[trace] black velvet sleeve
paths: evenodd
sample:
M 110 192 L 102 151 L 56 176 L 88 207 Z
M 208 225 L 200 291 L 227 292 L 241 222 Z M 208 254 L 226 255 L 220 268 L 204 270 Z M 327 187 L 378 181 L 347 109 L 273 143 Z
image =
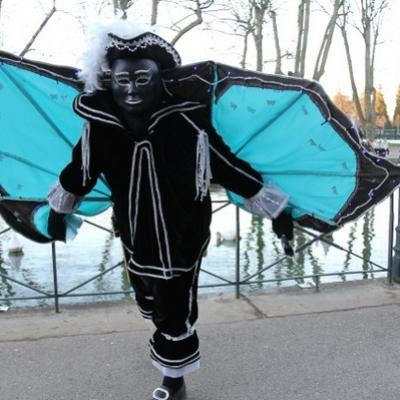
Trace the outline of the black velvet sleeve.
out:
M 207 131 L 209 137 L 210 151 L 211 167 L 214 183 L 218 183 L 226 189 L 246 198 L 252 197 L 254 195 L 262 188 L 263 184 L 261 175 L 250 166 L 250 164 L 233 154 L 229 147 L 224 142 L 220 135 L 219 135 L 212 126 Z
M 62 187 L 67 191 L 78 196 L 83 196 L 89 193 L 94 187 L 101 172 L 101 153 L 103 149 L 101 149 L 101 143 L 91 128 L 91 132 L 89 136 L 89 144 L 88 153 L 89 157 L 88 168 L 85 181 L 82 154 L 82 137 L 78 142 L 73 149 L 72 154 L 72 158 L 70 162 L 62 171 L 59 178 Z
M 211 117 L 209 108 L 205 107 L 194 111 L 188 115 L 197 130 L 203 130 L 207 133 L 210 149 L 210 158 L 212 177 L 212 182 L 221 185 L 226 189 L 235 193 L 245 198 L 250 198 L 260 191 L 263 186 L 262 176 L 257 171 L 253 169 L 249 163 L 240 158 L 235 155 L 217 132 L 211 123 Z

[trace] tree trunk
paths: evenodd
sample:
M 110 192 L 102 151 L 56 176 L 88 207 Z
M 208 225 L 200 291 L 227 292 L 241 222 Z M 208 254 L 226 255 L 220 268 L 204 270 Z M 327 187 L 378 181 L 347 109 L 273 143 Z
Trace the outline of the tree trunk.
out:
M 201 7 L 199 1 L 197 1 L 197 7 L 195 12 L 196 16 L 196 19 L 192 22 L 180 30 L 171 41 L 171 45 L 175 45 L 180 38 L 188 32 L 197 26 L 202 24 L 203 20 Z
M 152 6 L 151 21 L 151 25 L 155 25 L 157 24 L 158 14 L 158 8 L 160 1 L 161 0 L 152 0 Z
M 255 24 L 254 28 L 253 35 L 256 51 L 256 71 L 263 71 L 263 29 L 265 10 L 261 5 L 255 3 L 253 4 Z
M 117 15 L 119 7 L 119 5 L 118 0 L 113 0 L 113 3 L 114 15 Z
M 365 130 L 365 117 L 362 108 L 355 80 L 354 72 L 351 55 L 350 48 L 347 36 L 346 28 L 344 25 L 340 27 L 344 43 L 346 56 L 348 65 L 351 84 L 353 96 L 353 100 L 356 108 L 357 115 L 362 126 Z
M 283 75 L 282 68 L 281 70 L 282 64 L 282 57 L 280 44 L 277 24 L 276 17 L 276 12 L 271 10 L 270 15 L 272 21 L 273 29 L 274 40 L 276 53 L 276 59 L 275 74 L 278 74 Z
M 295 62 L 294 75 L 299 77 L 300 65 L 301 53 L 303 37 L 304 33 L 304 26 L 303 22 L 304 18 L 304 0 L 301 0 L 298 9 L 298 31 L 297 42 L 296 51 Z
M 29 41 L 19 55 L 22 57 L 26 56 L 25 55 L 30 49 L 32 45 L 38 36 L 55 13 L 57 11 L 55 5 L 55 1 L 53 1 L 53 7 L 44 19 L 38 28 Z
M 244 37 L 244 44 L 242 56 L 240 63 L 241 67 L 244 69 L 246 68 L 246 64 L 248 48 L 248 37 L 250 33 L 249 31 L 246 31 Z
M 3 30 L 1 30 L 0 33 L 0 46 L 3 47 L 4 43 L 3 44 L 4 38 L 3 34 L 4 36 Z M 0 0 L 0 22 L 1 24 L 2 10 L 2 1 L 4 0 Z
M 374 137 L 374 128 L 373 113 L 374 115 L 373 106 L 374 89 L 373 84 L 373 67 L 371 63 L 372 59 L 371 48 L 371 25 L 367 22 L 365 26 L 364 36 L 365 48 L 365 76 L 364 99 L 364 106 L 365 114 L 366 128 L 367 134 L 370 139 Z
M 310 0 L 301 0 L 299 5 L 298 18 L 298 32 L 296 52 L 295 61 L 295 69 L 294 74 L 295 76 L 304 77 L 305 71 L 306 51 L 307 53 L 308 38 L 310 18 Z
M 325 72 L 325 68 L 333 37 L 336 25 L 339 10 L 344 0 L 335 0 L 334 7 L 331 17 L 327 26 L 325 32 L 318 54 L 314 69 L 313 79 L 319 81 Z
M 305 73 L 306 56 L 308 41 L 309 26 L 310 18 L 310 0 L 304 0 L 305 2 L 304 19 L 304 33 L 302 43 L 301 55 L 300 74 L 301 77 L 304 77 Z
M 382 23 L 382 14 L 389 5 L 388 0 L 362 0 L 360 9 L 361 15 L 360 24 L 356 28 L 361 34 L 363 38 L 365 47 L 365 79 L 364 98 L 365 118 L 367 134 L 370 139 L 374 139 L 376 118 L 375 115 L 375 103 L 374 71 L 375 53 L 379 34 L 379 30 Z

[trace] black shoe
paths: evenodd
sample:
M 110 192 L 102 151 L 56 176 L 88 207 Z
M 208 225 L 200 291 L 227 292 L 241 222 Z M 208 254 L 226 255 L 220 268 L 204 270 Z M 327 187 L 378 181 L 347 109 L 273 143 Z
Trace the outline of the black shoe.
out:
M 162 385 L 154 390 L 152 396 L 152 400 L 182 400 L 186 399 L 186 387 L 184 383 L 176 392 L 172 394 L 170 391 L 171 389 L 163 385 Z

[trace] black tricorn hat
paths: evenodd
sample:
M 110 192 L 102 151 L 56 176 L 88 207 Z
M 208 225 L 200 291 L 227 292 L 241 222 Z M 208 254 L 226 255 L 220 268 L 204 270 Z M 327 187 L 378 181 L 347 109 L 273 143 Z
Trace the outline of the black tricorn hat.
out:
M 159 36 L 151 32 L 145 32 L 132 38 L 122 38 L 114 34 L 110 33 L 108 35 L 110 39 L 106 47 L 106 58 L 111 67 L 114 60 L 123 57 L 135 59 L 144 58 L 152 59 L 153 61 L 157 62 L 161 70 L 173 68 L 181 65 L 181 59 L 178 52 L 176 50 L 171 44 Z

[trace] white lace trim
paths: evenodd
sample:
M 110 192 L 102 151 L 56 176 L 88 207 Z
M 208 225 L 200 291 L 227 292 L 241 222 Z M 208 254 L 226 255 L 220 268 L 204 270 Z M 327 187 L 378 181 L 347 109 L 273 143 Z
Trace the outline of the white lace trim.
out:
M 157 361 L 153 360 L 152 361 L 153 366 L 157 368 L 165 376 L 176 378 L 187 375 L 188 374 L 196 371 L 200 369 L 200 361 L 198 360 L 195 362 L 183 367 L 179 368 L 172 368 L 166 367 L 160 364 Z
M 67 214 L 74 213 L 78 208 L 84 196 L 77 196 L 69 192 L 64 189 L 58 180 L 52 187 L 49 192 L 48 197 L 49 206 L 55 211 L 59 213 Z
M 96 21 L 88 30 L 89 35 L 87 39 L 88 46 L 82 57 L 82 69 L 78 74 L 79 78 L 84 82 L 85 92 L 94 92 L 98 90 L 104 90 L 109 86 L 109 82 L 103 82 L 103 78 L 109 79 L 107 72 L 110 68 L 109 64 L 106 57 L 107 53 L 106 47 L 110 46 L 111 34 L 122 39 L 121 42 L 128 41 L 134 44 L 135 38 L 139 39 L 139 36 L 146 34 L 152 34 L 157 37 L 156 33 L 159 29 L 155 26 L 143 25 L 138 20 L 131 18 L 127 21 L 116 17 L 113 21 L 96 18 Z M 172 45 L 166 42 L 161 45 L 162 37 L 157 42 L 153 41 L 152 44 L 160 46 L 160 51 L 167 52 L 172 55 L 175 62 L 179 65 L 181 64 L 179 55 Z M 113 43 L 119 45 L 119 43 Z
M 196 158 L 196 199 L 200 199 L 201 202 L 206 195 L 207 197 L 212 176 L 211 170 L 210 157 L 208 134 L 203 130 L 198 133 L 197 147 Z
M 162 335 L 168 340 L 173 341 L 175 342 L 184 340 L 190 337 L 195 333 L 195 329 L 193 327 L 189 327 L 188 331 L 178 336 L 172 336 L 168 334 L 161 332 Z
M 82 183 L 84 187 L 85 185 L 86 187 L 87 179 L 91 179 L 90 172 L 90 124 L 87 120 L 84 125 L 84 129 L 82 134 L 81 143 L 82 164 L 81 169 L 83 173 Z
M 123 39 L 119 40 L 119 38 L 115 36 L 110 36 L 111 38 L 110 42 L 107 44 L 106 49 L 107 50 L 114 47 L 120 50 L 127 50 L 133 53 L 139 49 L 143 49 L 149 46 L 158 46 L 164 49 L 172 56 L 175 63 L 178 67 L 181 63 L 181 60 L 179 55 L 176 51 L 170 44 L 160 37 L 151 33 L 149 33 L 141 38 L 128 41 Z
M 254 214 L 272 219 L 277 217 L 283 210 L 286 206 L 289 200 L 290 196 L 284 192 L 277 186 L 271 182 L 268 182 L 257 194 L 250 198 L 245 200 L 244 207 L 246 210 Z
M 198 134 L 197 142 L 196 159 L 196 180 L 195 184 L 196 190 L 196 195 L 195 199 L 202 201 L 208 194 L 211 181 L 212 177 L 210 157 L 210 148 L 208 136 L 206 132 L 198 127 L 192 120 L 185 115 L 186 114 L 181 113 L 182 116 L 197 130 Z

